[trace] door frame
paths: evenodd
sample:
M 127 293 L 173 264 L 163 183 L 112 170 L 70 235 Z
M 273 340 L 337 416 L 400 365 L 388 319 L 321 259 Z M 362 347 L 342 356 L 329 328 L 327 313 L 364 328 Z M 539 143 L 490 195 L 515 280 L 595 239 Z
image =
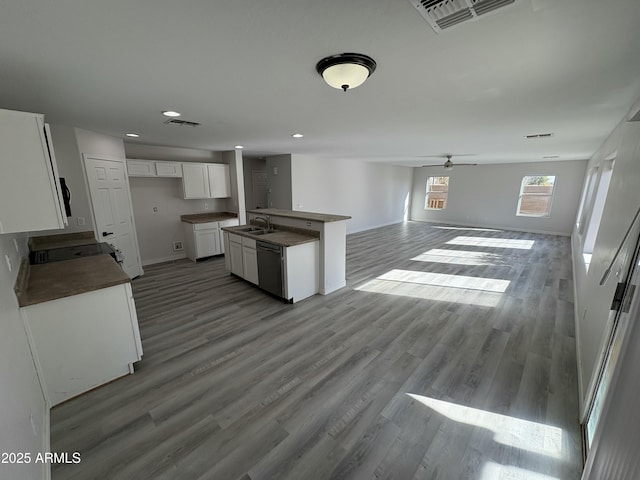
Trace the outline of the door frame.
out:
M 126 186 L 129 209 L 129 213 L 133 235 L 134 245 L 136 258 L 139 272 L 139 276 L 144 275 L 139 248 L 137 233 L 137 229 L 135 223 L 129 180 L 126 161 L 125 159 L 109 157 L 99 155 L 82 154 L 83 159 L 82 166 L 85 180 L 85 184 L 87 195 L 91 208 L 91 213 L 93 225 L 94 235 L 97 241 L 100 241 L 99 231 L 96 219 L 95 208 L 92 197 L 87 165 L 88 159 L 115 162 L 122 164 L 124 175 L 124 179 Z

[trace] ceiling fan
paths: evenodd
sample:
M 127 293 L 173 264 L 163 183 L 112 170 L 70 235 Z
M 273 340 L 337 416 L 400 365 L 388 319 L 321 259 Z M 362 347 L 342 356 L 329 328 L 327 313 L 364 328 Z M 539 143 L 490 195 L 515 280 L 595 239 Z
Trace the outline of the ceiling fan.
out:
M 452 170 L 454 165 L 457 166 L 475 166 L 479 164 L 475 163 L 453 163 L 452 159 L 453 155 L 451 154 L 446 154 L 442 155 L 433 156 L 435 157 L 447 158 L 444 164 L 440 164 L 422 165 L 422 167 L 442 167 L 446 170 Z M 462 155 L 457 155 L 460 156 Z

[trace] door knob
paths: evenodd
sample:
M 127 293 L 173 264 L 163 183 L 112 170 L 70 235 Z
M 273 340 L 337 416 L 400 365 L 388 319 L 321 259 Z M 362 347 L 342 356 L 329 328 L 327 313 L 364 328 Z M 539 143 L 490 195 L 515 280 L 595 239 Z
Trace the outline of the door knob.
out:
M 103 231 L 102 234 L 103 237 L 105 237 L 109 235 L 113 235 L 113 232 L 109 232 Z

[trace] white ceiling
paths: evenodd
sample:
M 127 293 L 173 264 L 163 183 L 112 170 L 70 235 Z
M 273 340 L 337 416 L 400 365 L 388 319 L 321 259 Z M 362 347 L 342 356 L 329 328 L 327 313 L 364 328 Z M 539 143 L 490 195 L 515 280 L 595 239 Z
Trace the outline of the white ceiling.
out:
M 189 0 L 117 0 L 101 1 L 1 0 L 0 5 L 0 107 L 44 113 L 48 122 L 76 126 L 124 138 L 124 132 L 139 132 L 141 143 L 228 151 L 238 144 L 245 145 L 245 155 L 288 153 L 374 160 L 413 166 L 434 162 L 419 156 L 444 153 L 476 154 L 472 160 L 481 163 L 541 161 L 544 156 L 557 155 L 563 160 L 590 158 L 640 94 L 640 0 L 521 0 L 494 13 L 436 34 L 407 0 Z M 371 55 L 379 68 L 364 85 L 346 93 L 328 87 L 314 69 L 324 56 L 351 51 Z M 180 110 L 183 119 L 203 124 L 195 128 L 164 125 L 161 110 Z M 525 134 L 555 132 L 552 138 L 526 141 Z M 300 131 L 306 136 L 298 141 L 290 135 Z

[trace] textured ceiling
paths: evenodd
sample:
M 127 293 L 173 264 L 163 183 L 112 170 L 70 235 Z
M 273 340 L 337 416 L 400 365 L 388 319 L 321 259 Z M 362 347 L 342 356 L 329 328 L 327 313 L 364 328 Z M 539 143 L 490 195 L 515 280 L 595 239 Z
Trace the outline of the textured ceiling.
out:
M 124 132 L 137 131 L 140 143 L 222 150 L 245 144 L 245 155 L 290 153 L 384 161 L 404 165 L 434 163 L 420 156 L 444 153 L 475 154 L 473 162 L 541 161 L 546 156 L 559 156 L 559 160 L 588 159 L 627 112 L 632 102 L 640 95 L 640 1 L 634 0 L 518 0 L 511 6 L 436 34 L 407 0 L 346 0 L 339 2 L 304 0 L 219 1 L 111 0 L 107 2 L 26 0 L 0 0 L 0 107 L 44 113 L 48 122 L 76 126 L 124 138 Z M 328 87 L 314 69 L 318 59 L 346 51 L 364 53 L 376 59 L 379 68 L 364 85 L 346 93 Z M 172 108 L 183 113 L 183 119 L 202 123 L 196 127 L 165 126 L 161 111 Z M 525 140 L 526 134 L 553 132 L 551 139 Z M 297 131 L 306 136 L 298 141 L 290 136 Z

